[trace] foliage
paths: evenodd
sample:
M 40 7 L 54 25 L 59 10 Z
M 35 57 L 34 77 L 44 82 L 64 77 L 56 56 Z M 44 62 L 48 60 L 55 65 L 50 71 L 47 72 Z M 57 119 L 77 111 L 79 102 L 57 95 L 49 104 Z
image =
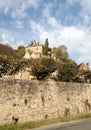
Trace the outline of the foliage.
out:
M 22 58 L 25 54 L 25 50 L 24 46 L 18 46 L 18 48 L 16 52 L 18 53 L 18 56 L 19 54 Z
M 44 47 L 43 52 L 44 55 L 48 55 L 48 51 L 51 51 L 51 48 L 49 48 L 49 43 L 48 38 L 46 38 Z
M 77 74 L 77 70 L 76 69 L 77 65 L 74 61 L 70 60 L 66 62 L 63 62 L 59 68 L 58 69 L 58 80 L 66 82 L 74 81 L 74 79 Z
M 55 71 L 56 67 L 56 65 L 55 61 L 51 58 L 39 58 L 41 59 L 36 59 L 32 60 L 31 67 L 31 74 L 32 74 L 38 79 L 43 79 L 47 76 L 54 71 Z
M 16 60 L 12 61 L 11 66 L 11 70 L 9 74 L 11 75 L 16 73 L 22 70 L 23 66 L 23 62 L 21 61 L 14 61 Z
M 10 68 L 10 63 L 7 58 L 6 56 L 1 56 L 0 54 L 0 78 L 2 74 L 6 74 Z
M 84 74 L 84 76 L 86 83 L 89 78 L 91 84 L 91 71 L 87 72 Z
M 0 77 L 3 75 L 10 75 L 14 74 L 18 72 L 23 68 L 21 67 L 24 67 L 25 62 L 24 64 L 23 60 L 13 59 L 9 57 L 5 56 L 1 56 L 0 54 Z
M 53 48 L 54 55 L 56 59 L 59 59 L 63 61 L 67 61 L 69 58 L 67 50 L 67 47 L 64 45 L 62 45 L 57 48 Z

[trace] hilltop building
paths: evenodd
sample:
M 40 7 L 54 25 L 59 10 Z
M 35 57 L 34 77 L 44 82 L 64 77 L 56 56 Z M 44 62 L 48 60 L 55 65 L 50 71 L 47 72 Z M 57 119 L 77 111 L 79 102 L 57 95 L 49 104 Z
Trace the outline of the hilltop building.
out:
M 32 41 L 31 44 L 30 44 L 25 48 L 25 52 L 24 59 L 36 58 L 40 58 L 43 54 L 43 44 L 42 46 L 39 42 L 35 41 Z
M 88 62 L 87 64 L 82 63 L 80 64 L 79 64 L 77 68 L 79 70 L 77 71 L 81 73 L 85 72 L 89 72 L 90 71 L 90 67 Z

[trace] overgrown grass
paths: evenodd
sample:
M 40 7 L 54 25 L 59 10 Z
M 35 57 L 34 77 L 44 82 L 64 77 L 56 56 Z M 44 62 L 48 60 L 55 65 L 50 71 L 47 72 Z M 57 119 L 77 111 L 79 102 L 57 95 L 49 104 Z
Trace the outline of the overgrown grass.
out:
M 0 125 L 0 130 L 25 130 L 39 127 L 46 125 L 54 124 L 59 123 L 73 121 L 83 119 L 91 118 L 91 114 L 79 114 L 79 115 L 67 117 L 68 118 L 62 118 L 52 119 L 46 120 L 36 121 L 30 122 L 19 124 L 16 125 L 12 124 L 1 126 Z

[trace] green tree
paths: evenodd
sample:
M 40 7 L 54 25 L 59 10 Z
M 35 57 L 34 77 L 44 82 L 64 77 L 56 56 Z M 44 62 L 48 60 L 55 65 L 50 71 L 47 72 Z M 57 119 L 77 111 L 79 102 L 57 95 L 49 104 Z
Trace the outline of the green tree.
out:
M 3 75 L 12 75 L 18 72 L 20 71 L 18 70 L 20 70 L 25 66 L 26 66 L 24 61 L 23 60 L 13 59 L 7 56 L 4 56 L 0 55 L 0 77 Z
M 31 74 L 33 75 L 38 79 L 43 79 L 47 76 L 54 71 L 55 71 L 56 67 L 56 63 L 55 63 L 54 59 L 48 58 L 42 58 L 38 59 L 32 60 L 31 67 Z
M 9 71 L 10 67 L 10 63 L 7 57 L 8 56 L 4 56 L 0 55 L 0 77 L 4 74 L 5 74 Z
M 62 45 L 57 48 L 53 48 L 53 52 L 56 59 L 59 59 L 63 61 L 67 61 L 69 59 L 68 50 L 67 52 L 67 47 L 64 45 Z
M 16 52 L 18 53 L 18 56 L 19 54 L 22 58 L 25 54 L 25 47 L 23 46 L 18 46 L 18 48 Z
M 74 79 L 77 74 L 77 68 L 76 70 L 77 66 L 77 65 L 75 61 L 70 60 L 66 62 L 65 63 L 64 61 L 58 69 L 58 80 L 60 81 L 67 82 L 74 81 Z
M 49 48 L 49 43 L 48 38 L 46 38 L 44 47 L 43 52 L 44 55 L 48 55 L 48 51 L 51 51 L 51 48 Z

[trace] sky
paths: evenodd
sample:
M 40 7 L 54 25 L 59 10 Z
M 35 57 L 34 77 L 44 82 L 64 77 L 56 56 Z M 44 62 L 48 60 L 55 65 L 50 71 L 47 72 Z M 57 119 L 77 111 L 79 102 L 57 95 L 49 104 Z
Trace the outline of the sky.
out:
M 26 46 L 34 40 L 38 41 L 42 44 L 46 43 L 45 42 L 45 39 L 48 38 L 50 48 L 64 45 L 67 47 L 70 58 L 76 61 L 78 64 L 83 63 L 89 63 L 91 67 L 91 0 L 0 0 L 0 43 L 6 44 L 7 42 L 12 48 L 16 48 L 20 45 Z

